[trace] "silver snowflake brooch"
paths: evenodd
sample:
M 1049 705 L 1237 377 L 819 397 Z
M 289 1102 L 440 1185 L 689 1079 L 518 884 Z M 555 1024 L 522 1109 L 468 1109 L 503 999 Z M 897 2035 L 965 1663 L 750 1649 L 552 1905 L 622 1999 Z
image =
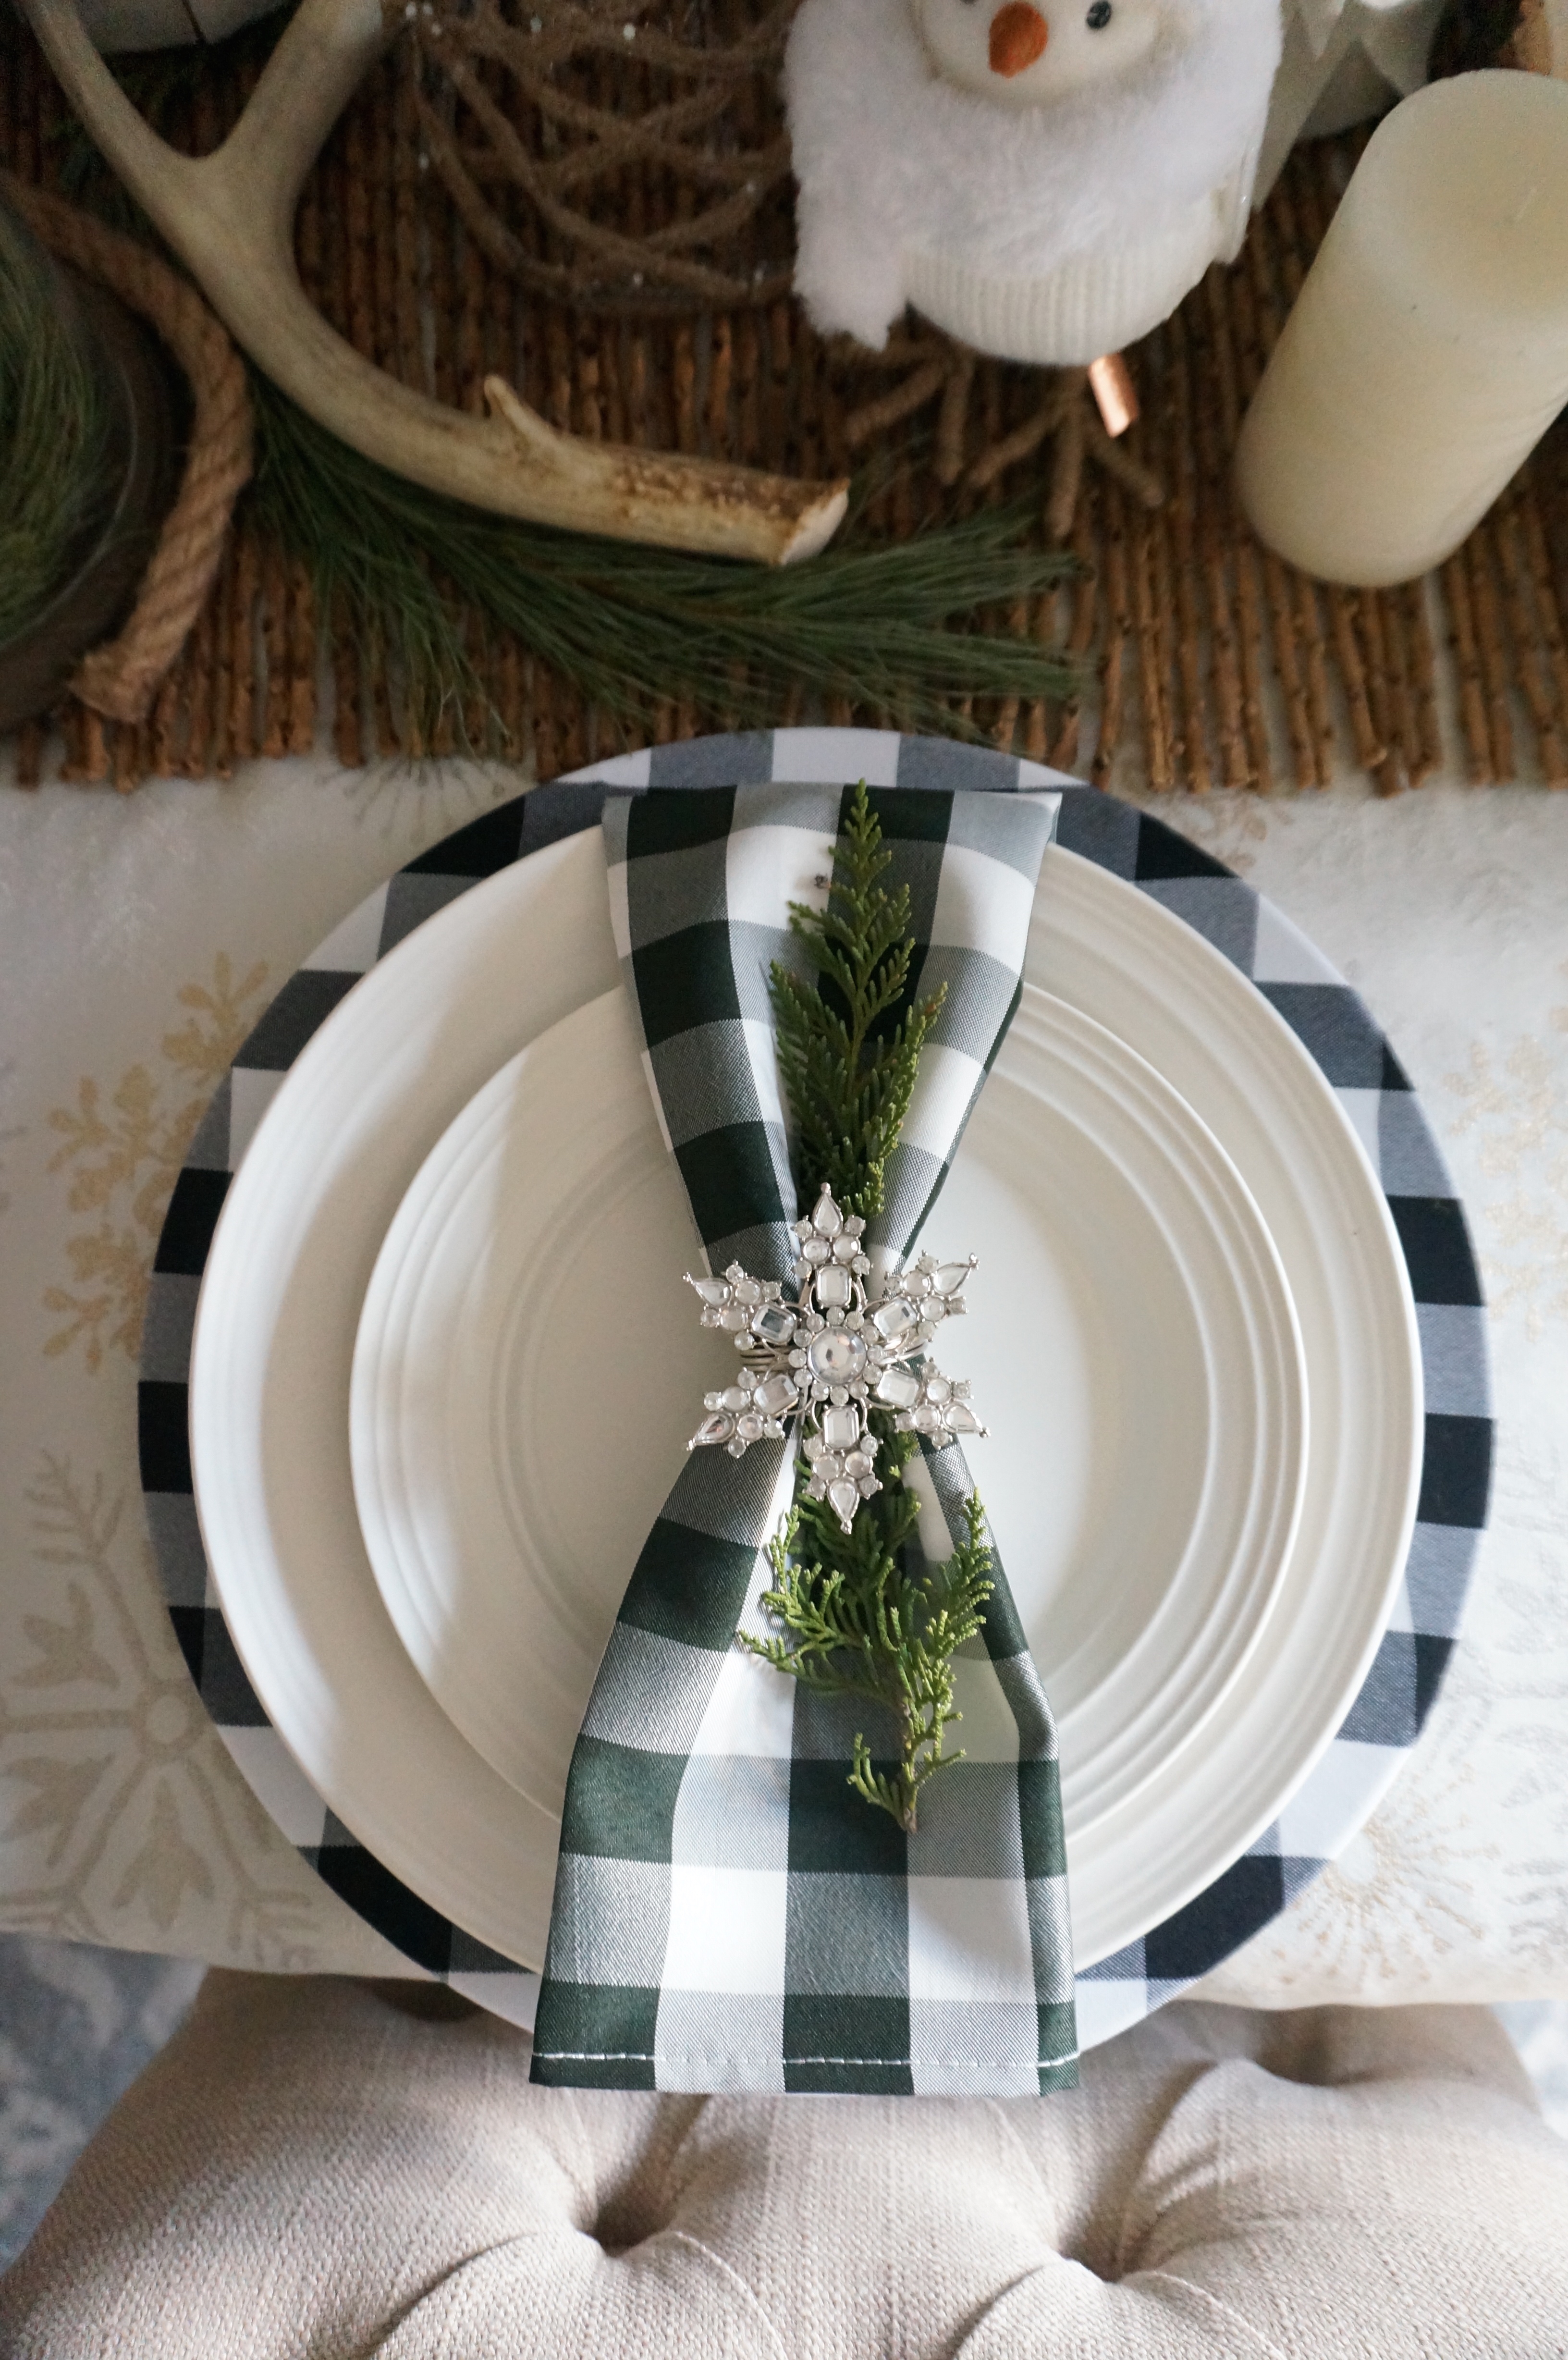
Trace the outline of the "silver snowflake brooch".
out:
M 893 1278 L 878 1302 L 868 1303 L 865 1283 L 871 1265 L 861 1246 L 864 1220 L 844 1216 L 825 1185 L 811 1216 L 793 1226 L 800 1264 L 794 1295 L 787 1295 L 781 1282 L 757 1280 L 733 1262 L 721 1278 L 686 1275 L 702 1305 L 702 1325 L 730 1331 L 744 1363 L 734 1384 L 703 1397 L 707 1415 L 687 1447 L 723 1447 L 738 1459 L 755 1440 L 785 1438 L 786 1420 L 805 1419 L 801 1449 L 811 1467 L 808 1495 L 829 1502 L 847 1534 L 861 1500 L 881 1489 L 873 1465 L 879 1445 L 867 1422 L 872 1405 L 892 1412 L 895 1430 L 916 1432 L 944 1446 L 959 1436 L 986 1434 L 969 1401 L 968 1382 L 949 1380 L 925 1356 L 940 1321 L 966 1309 L 961 1292 L 976 1261 L 940 1264 L 928 1254 Z

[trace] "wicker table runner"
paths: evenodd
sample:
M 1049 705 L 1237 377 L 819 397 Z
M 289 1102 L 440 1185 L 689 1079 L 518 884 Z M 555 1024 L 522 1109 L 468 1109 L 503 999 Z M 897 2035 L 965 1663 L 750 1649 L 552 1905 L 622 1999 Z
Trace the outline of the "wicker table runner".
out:
M 1155 790 L 1323 785 L 1357 769 L 1390 792 L 1445 766 L 1482 783 L 1527 776 L 1568 784 L 1568 435 L 1559 427 L 1455 558 L 1423 583 L 1380 594 L 1325 589 L 1260 551 L 1235 512 L 1227 468 L 1241 413 L 1355 159 L 1355 139 L 1298 148 L 1233 268 L 1214 268 L 1174 316 L 1130 354 L 1145 414 L 1125 445 L 1167 488 L 1154 511 L 1110 473 L 1086 468 L 1070 540 L 1089 570 L 1075 585 L 1028 608 L 985 617 L 983 628 L 1036 634 L 1089 659 L 1095 686 L 1079 705 L 1009 701 L 965 716 L 996 743 L 1106 781 L 1128 772 Z M 647 323 L 576 314 L 525 295 L 480 252 L 420 152 L 410 60 L 397 49 L 367 80 L 305 187 L 297 232 L 302 278 L 321 311 L 361 352 L 439 399 L 477 410 L 485 373 L 506 373 L 551 422 L 580 433 L 724 455 L 801 474 L 881 470 L 861 530 L 899 540 L 969 501 L 1046 489 L 1051 452 L 1038 442 L 976 490 L 949 489 L 939 474 L 1017 443 L 1042 402 L 1040 371 L 981 360 L 955 404 L 952 349 L 913 322 L 898 366 L 822 343 L 793 304 Z M 338 618 L 318 615 L 308 579 L 242 515 L 213 595 L 147 722 L 132 729 L 67 704 L 58 735 L 23 731 L 17 775 L 135 784 L 147 774 L 223 777 L 246 756 L 303 752 L 327 723 L 341 760 L 454 750 L 455 721 L 427 745 L 410 742 L 379 675 Z M 473 617 L 468 642 L 493 710 L 467 716 L 473 739 L 544 777 L 617 749 L 617 730 L 517 642 Z M 64 99 L 20 27 L 0 69 L 0 158 L 25 178 L 103 202 L 106 181 L 83 178 Z M 174 144 L 204 152 L 235 118 L 267 47 L 253 34 L 203 57 L 136 65 L 136 93 Z M 671 703 L 653 717 L 661 742 L 724 724 L 724 714 Z M 897 717 L 835 705 L 822 717 L 883 723 Z

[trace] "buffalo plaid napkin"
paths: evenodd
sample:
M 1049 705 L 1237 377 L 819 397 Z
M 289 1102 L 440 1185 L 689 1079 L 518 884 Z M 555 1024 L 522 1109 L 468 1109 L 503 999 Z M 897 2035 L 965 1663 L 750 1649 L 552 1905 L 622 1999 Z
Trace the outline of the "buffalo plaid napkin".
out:
M 764 1549 L 792 1498 L 794 1441 L 691 1453 L 641 1552 L 601 1666 L 571 1765 L 532 2074 L 547 2084 L 692 2091 L 1032 2094 L 1076 2081 L 1072 1961 L 1054 1725 L 998 1560 L 984 1631 L 957 1664 L 963 1760 L 925 1786 L 912 1838 L 846 1784 L 857 1727 L 876 1744 L 875 1709 L 858 1699 L 822 1699 L 733 1644 L 737 1626 L 768 1632 L 759 1599 L 772 1579 Z M 604 821 L 615 931 L 660 1124 L 682 1177 L 711 1269 L 738 1261 L 757 1278 L 790 1278 L 796 1205 L 768 989 L 770 961 L 800 957 L 787 923 L 790 900 L 822 904 L 850 790 L 774 785 L 666 792 L 612 800 Z M 916 944 L 910 997 L 949 987 L 887 1180 L 886 1209 L 866 1233 L 874 1288 L 910 1251 L 1016 1008 L 1035 880 L 1055 816 L 1055 797 L 891 790 L 870 797 L 894 859 L 887 884 L 909 883 Z M 972 1480 L 959 1447 L 927 1447 L 910 1470 L 926 1496 L 920 1535 L 958 1536 Z

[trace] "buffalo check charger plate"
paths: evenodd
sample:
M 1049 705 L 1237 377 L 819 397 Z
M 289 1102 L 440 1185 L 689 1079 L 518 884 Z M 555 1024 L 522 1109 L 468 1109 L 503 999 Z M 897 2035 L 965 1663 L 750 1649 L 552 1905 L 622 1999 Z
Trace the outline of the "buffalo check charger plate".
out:
M 332 1888 L 421 1969 L 515 2021 L 531 2024 L 550 1920 L 567 1760 L 639 1540 L 658 1510 L 713 1363 L 679 1276 L 693 1262 L 689 1214 L 658 1131 L 618 977 L 599 823 L 608 795 L 764 782 L 1031 794 L 1051 811 L 1016 1015 L 931 1222 L 936 1249 L 980 1252 L 955 1371 L 971 1379 L 992 1431 L 970 1457 L 1059 1725 L 1079 2044 L 1093 2046 L 1178 1993 L 1257 1932 L 1356 1833 L 1414 1742 L 1443 1674 L 1486 1505 L 1491 1441 L 1482 1300 L 1461 1209 L 1405 1075 L 1358 1000 L 1279 912 L 1162 824 L 1035 765 L 892 734 L 822 730 L 713 739 L 617 759 L 506 803 L 402 870 L 342 924 L 277 998 L 215 1098 L 178 1183 L 156 1259 L 139 1392 L 143 1491 L 174 1628 L 205 1704 L 256 1796 Z

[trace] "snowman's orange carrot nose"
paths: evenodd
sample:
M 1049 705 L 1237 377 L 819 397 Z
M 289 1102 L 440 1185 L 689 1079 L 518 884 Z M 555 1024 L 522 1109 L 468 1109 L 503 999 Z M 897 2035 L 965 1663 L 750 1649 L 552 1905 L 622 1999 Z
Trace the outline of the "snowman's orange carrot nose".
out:
M 989 33 L 989 62 L 992 71 L 1008 78 L 1026 70 L 1046 50 L 1049 35 L 1048 24 L 1039 10 L 1026 0 L 1007 0 L 992 19 Z

